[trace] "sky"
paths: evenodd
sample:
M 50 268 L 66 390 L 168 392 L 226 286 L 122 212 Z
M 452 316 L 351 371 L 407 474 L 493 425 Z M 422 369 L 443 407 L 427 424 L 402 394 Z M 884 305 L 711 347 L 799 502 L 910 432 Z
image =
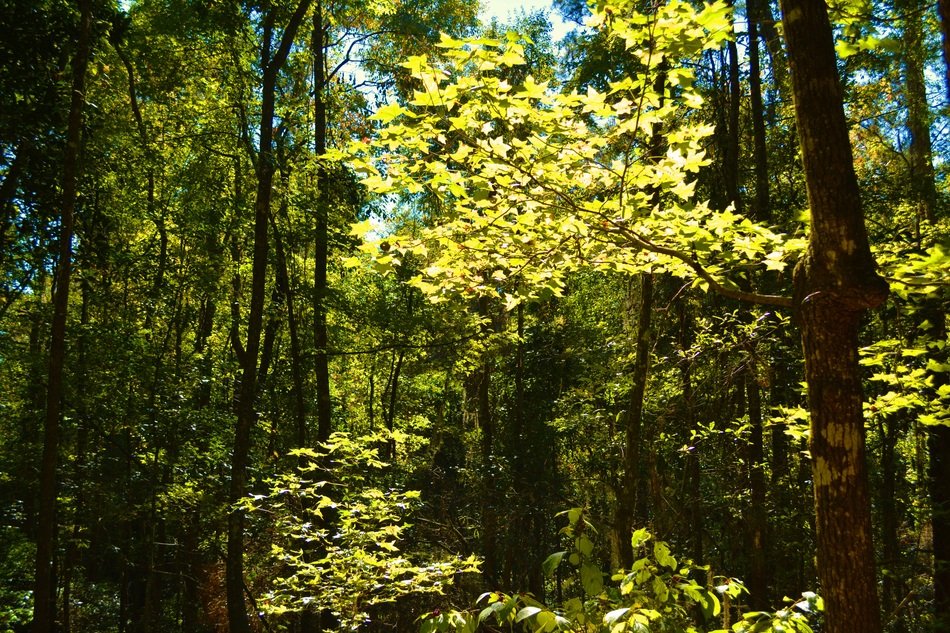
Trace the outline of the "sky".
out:
M 540 9 L 548 11 L 548 16 L 552 23 L 552 38 L 556 43 L 570 30 L 570 26 L 563 21 L 557 11 L 551 8 L 552 0 L 482 0 L 482 14 L 486 22 L 495 17 L 504 22 L 514 13 L 521 9 L 528 11 Z

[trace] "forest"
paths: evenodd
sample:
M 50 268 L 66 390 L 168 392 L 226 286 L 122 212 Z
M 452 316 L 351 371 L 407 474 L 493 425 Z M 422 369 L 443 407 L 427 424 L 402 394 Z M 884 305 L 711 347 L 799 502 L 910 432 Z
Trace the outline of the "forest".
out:
M 922 633 L 950 631 L 950 163 L 950 2 L 945 0 L 556 0 L 548 11 L 512 7 L 507 18 L 488 18 L 477 0 L 0 0 L 0 633 L 306 633 L 322 631 L 705 633 Z

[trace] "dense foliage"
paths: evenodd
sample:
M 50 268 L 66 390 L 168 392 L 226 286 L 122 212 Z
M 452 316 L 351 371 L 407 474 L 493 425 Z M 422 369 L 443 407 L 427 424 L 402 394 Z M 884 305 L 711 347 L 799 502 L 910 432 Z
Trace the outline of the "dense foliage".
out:
M 484 23 L 473 0 L 0 0 L 0 631 L 426 631 L 925 632 L 950 627 L 950 369 L 946 315 L 950 293 L 947 18 L 944 7 L 910 0 L 656 1 L 555 2 L 574 30 L 553 42 L 548 12 L 520 12 Z

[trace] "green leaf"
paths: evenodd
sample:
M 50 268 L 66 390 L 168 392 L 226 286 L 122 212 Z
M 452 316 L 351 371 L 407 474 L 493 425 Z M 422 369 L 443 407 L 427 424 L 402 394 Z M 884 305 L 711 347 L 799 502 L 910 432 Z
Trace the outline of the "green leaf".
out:
M 604 617 L 604 624 L 611 625 L 615 624 L 620 618 L 630 611 L 629 606 L 624 608 L 616 609 L 607 613 Z
M 546 558 L 542 565 L 542 569 L 544 576 L 548 577 L 552 576 L 564 557 L 568 553 L 565 551 L 561 551 L 552 554 Z
M 583 588 L 586 594 L 591 597 L 597 597 L 603 590 L 603 575 L 599 567 L 590 563 L 584 563 L 581 568 L 581 580 Z
M 582 535 L 576 539 L 576 546 L 578 551 L 584 556 L 589 556 L 593 553 L 594 546 L 592 542 L 586 535 Z
M 518 611 L 515 618 L 515 623 L 520 622 L 537 614 L 543 610 L 541 608 L 534 606 L 526 606 Z

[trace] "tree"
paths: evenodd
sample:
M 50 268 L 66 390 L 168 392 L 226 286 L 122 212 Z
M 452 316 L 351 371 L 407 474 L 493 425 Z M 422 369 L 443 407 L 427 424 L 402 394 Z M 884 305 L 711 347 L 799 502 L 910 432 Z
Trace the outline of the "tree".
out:
M 38 530 L 34 587 L 33 632 L 38 633 L 52 632 L 55 627 L 56 588 L 52 573 L 57 520 L 56 516 L 58 460 L 63 392 L 63 379 L 66 345 L 66 331 L 71 281 L 74 220 L 80 164 L 80 153 L 87 67 L 93 46 L 93 0 L 78 0 L 79 22 L 76 47 L 72 62 L 71 97 L 63 163 L 62 198 L 59 221 L 58 256 L 53 297 L 53 317 L 50 335 L 49 370 L 46 394 L 46 410 L 39 496 Z
M 278 78 L 310 5 L 310 0 L 300 0 L 289 17 L 275 49 L 272 40 L 277 13 L 276 7 L 263 16 L 263 32 L 260 53 L 262 103 L 256 166 L 258 184 L 255 202 L 252 283 L 246 340 L 243 345 L 235 336 L 232 341 L 241 366 L 241 372 L 231 469 L 229 501 L 235 505 L 246 495 L 246 480 L 252 428 L 257 417 L 258 375 L 269 247 L 268 231 L 271 214 L 271 196 L 276 168 L 273 143 L 275 107 Z M 227 588 L 229 624 L 232 632 L 245 633 L 250 631 L 244 597 L 244 513 L 236 507 L 228 515 Z
M 689 202 L 687 172 L 703 164 L 697 144 L 701 128 L 673 123 L 674 116 L 687 117 L 685 104 L 693 101 L 691 75 L 675 63 L 676 56 L 717 43 L 689 25 L 708 27 L 726 11 L 713 7 L 697 14 L 675 3 L 642 17 L 627 6 L 608 7 L 595 21 L 637 50 L 646 67 L 644 74 L 611 84 L 610 95 L 628 96 L 619 101 L 590 89 L 586 95 L 554 95 L 528 77 L 522 85 L 509 85 L 492 78 L 493 67 L 521 62 L 516 41 L 476 43 L 442 42 L 457 72 L 469 67 L 483 71 L 456 77 L 419 57 L 407 63 L 424 87 L 411 103 L 418 111 L 390 103 L 376 114 L 385 124 L 378 146 L 427 153 L 435 143 L 440 160 L 417 161 L 388 153 L 384 175 L 366 161 L 367 185 L 378 191 L 435 189 L 455 210 L 458 219 L 434 227 L 421 238 L 387 237 L 376 263 L 383 269 L 399 264 L 400 254 L 428 255 L 431 265 L 413 282 L 437 300 L 442 293 L 501 294 L 512 306 L 528 296 L 560 291 L 559 270 L 580 266 L 695 274 L 698 282 L 733 298 L 794 308 L 801 324 L 812 421 L 812 446 L 821 577 L 828 600 L 831 631 L 880 630 L 864 449 L 857 333 L 862 313 L 882 303 L 888 292 L 870 255 L 843 109 L 829 22 L 822 2 L 792 2 L 784 6 L 812 221 L 809 248 L 796 267 L 794 300 L 740 291 L 709 272 L 726 270 L 727 263 L 704 258 L 707 252 L 774 263 L 786 256 L 778 239 L 746 220 L 734 227 L 735 216 L 708 212 Z M 650 162 L 649 144 L 636 136 L 669 124 L 670 150 Z M 682 89 L 668 106 L 651 85 L 659 68 L 668 65 L 669 83 Z M 530 128 L 530 134 L 510 141 L 498 135 L 508 119 Z M 820 47 L 805 54 L 805 42 L 817 33 Z M 648 216 L 653 190 L 666 196 Z M 525 294 L 505 283 L 515 277 L 529 289 Z M 590 124 L 578 116 L 581 109 L 601 118 Z M 731 250 L 751 239 L 758 242 L 748 251 Z M 697 40 L 675 38 L 698 32 Z M 719 239 L 713 247 L 702 239 Z M 716 231 L 726 221 L 730 229 Z
M 784 0 L 782 7 L 812 220 L 809 248 L 794 272 L 796 307 L 802 330 L 811 423 L 811 453 L 813 464 L 819 573 L 827 608 L 829 632 L 862 631 L 872 633 L 882 630 L 877 592 L 864 441 L 863 401 L 858 358 L 858 332 L 864 312 L 884 302 L 889 287 L 876 272 L 868 243 L 837 71 L 834 42 L 825 4 L 820 0 Z

